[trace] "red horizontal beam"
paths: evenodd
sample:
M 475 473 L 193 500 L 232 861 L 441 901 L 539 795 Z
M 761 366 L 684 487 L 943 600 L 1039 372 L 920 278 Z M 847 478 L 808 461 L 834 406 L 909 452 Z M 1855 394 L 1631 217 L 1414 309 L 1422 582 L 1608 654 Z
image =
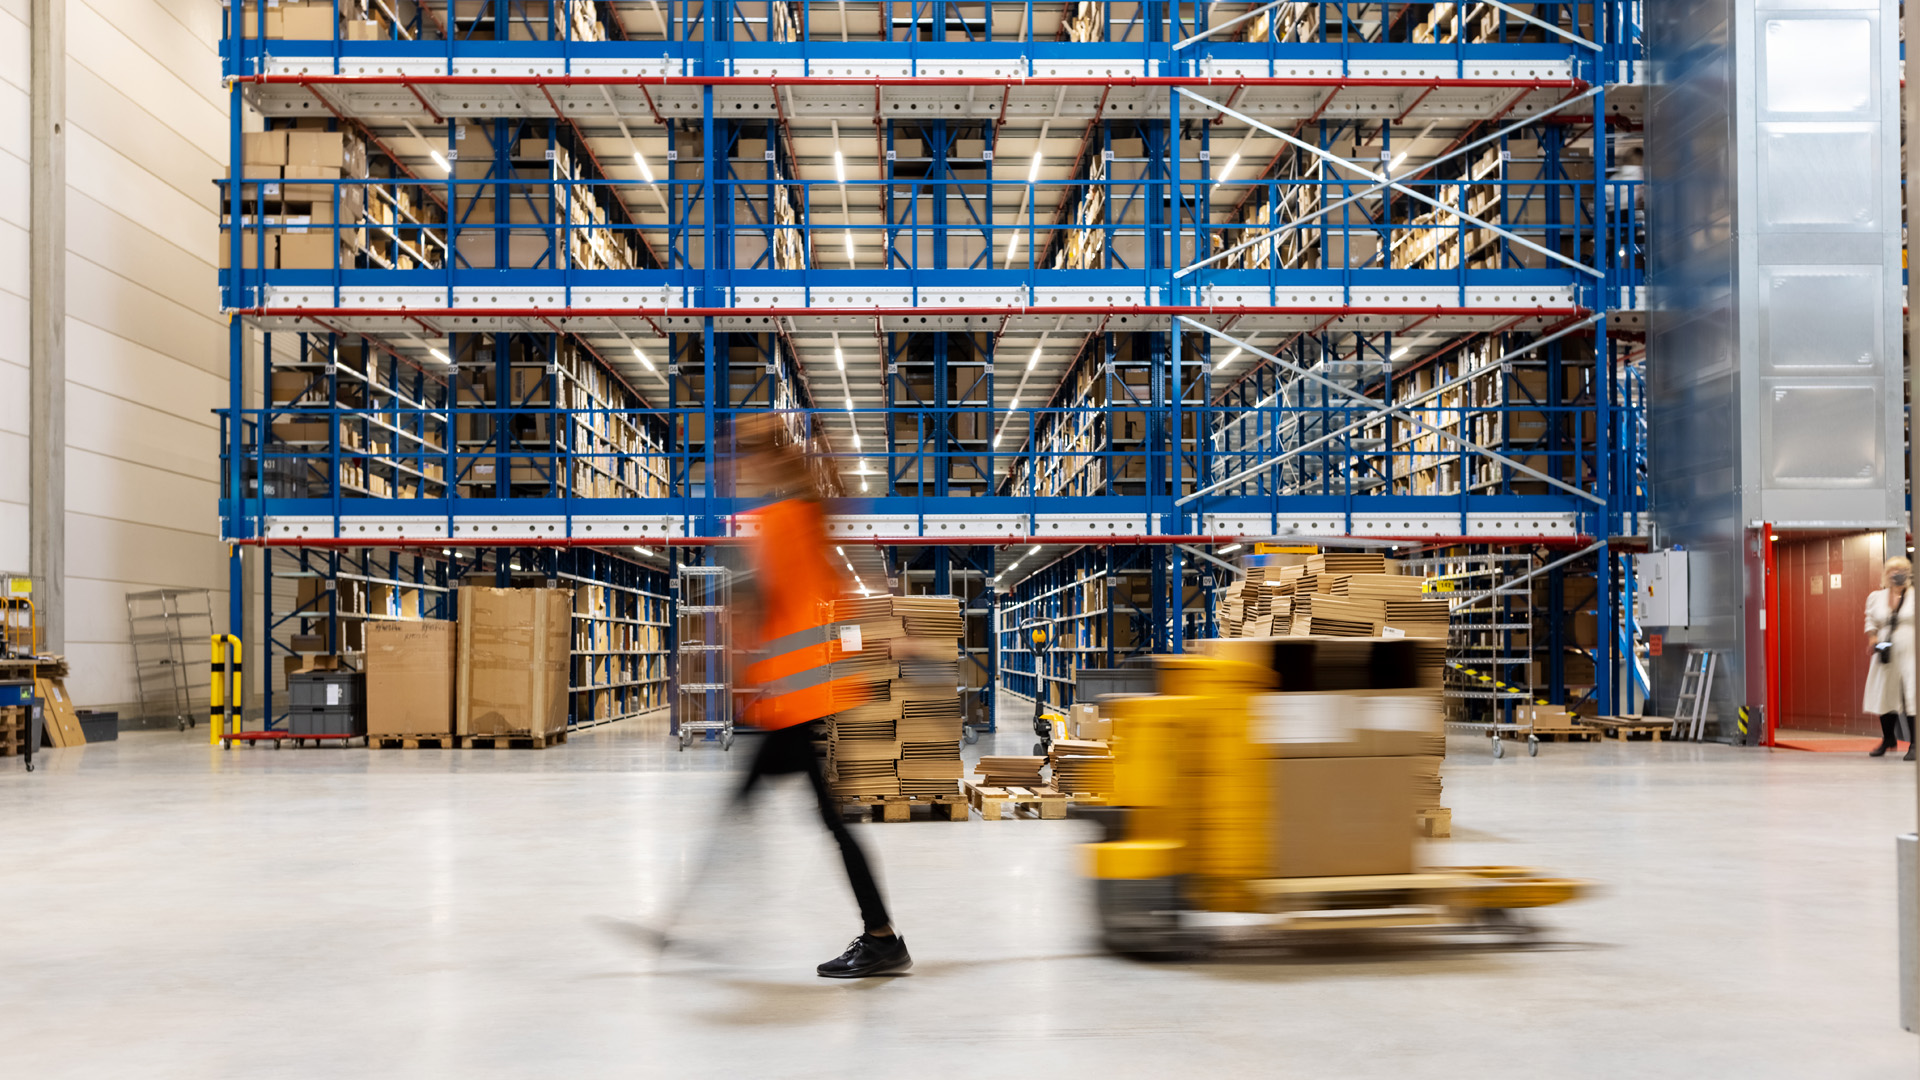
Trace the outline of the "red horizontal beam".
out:
M 300 74 L 259 74 L 236 77 L 233 82 L 269 85 L 324 85 L 335 84 L 417 86 L 793 86 L 894 87 L 956 86 L 961 87 L 1062 87 L 1083 86 L 1192 87 L 1431 88 L 1435 87 L 1588 90 L 1589 84 L 1579 79 L 1463 79 L 1423 78 L 1200 76 L 1075 76 L 995 77 L 923 75 L 912 77 L 758 76 L 420 75 L 401 73 L 362 75 L 304 73 Z
M 1384 315 L 1429 316 L 1466 315 L 1537 317 L 1583 317 L 1591 313 L 1580 306 L 1408 307 L 1349 305 L 1226 305 L 1212 306 L 1038 305 L 1030 307 L 870 307 L 858 308 L 784 307 L 774 308 L 632 307 L 610 308 L 559 307 L 547 308 L 357 308 L 261 307 L 238 309 L 234 313 L 246 317 L 313 318 L 395 317 L 408 318 L 552 318 L 564 325 L 570 318 L 709 317 L 757 316 L 769 318 L 845 314 L 857 317 L 935 315 L 1146 315 L 1175 316 L 1291 314 L 1308 315 Z
M 633 537 L 616 541 L 585 537 L 524 539 L 480 538 L 399 540 L 371 538 L 287 538 L 253 538 L 234 542 L 241 546 L 279 548 L 384 548 L 407 549 L 457 548 L 605 548 L 612 549 L 689 547 L 696 548 L 744 544 L 750 537 L 684 537 L 664 539 Z M 1245 536 L 1196 534 L 1191 535 L 1043 537 L 1020 534 L 994 537 L 977 537 L 829 538 L 833 544 L 881 547 L 943 546 L 948 547 L 1028 545 L 1063 546 L 1150 546 L 1227 544 L 1247 541 Z M 1554 547 L 1585 547 L 1594 541 L 1589 536 L 1352 536 L 1355 541 L 1407 543 L 1433 547 L 1475 544 L 1496 546 L 1535 545 Z M 1300 536 L 1300 540 L 1339 544 L 1341 536 Z

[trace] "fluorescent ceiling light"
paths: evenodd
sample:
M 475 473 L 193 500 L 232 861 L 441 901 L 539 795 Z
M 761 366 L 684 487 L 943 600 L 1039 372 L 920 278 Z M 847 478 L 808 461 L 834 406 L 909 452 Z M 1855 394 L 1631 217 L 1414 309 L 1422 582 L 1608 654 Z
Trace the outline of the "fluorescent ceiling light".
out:
M 844 185 L 847 181 L 843 155 L 841 151 L 837 149 L 834 152 L 834 163 L 837 180 L 838 183 Z
M 655 178 L 648 164 L 641 153 L 637 149 L 633 155 L 637 166 L 641 173 L 644 180 L 650 184 L 655 183 Z
M 1019 247 L 1022 234 L 1018 231 L 1014 231 L 1011 235 L 1007 252 L 1006 258 L 1009 263 L 1015 256 Z
M 1240 160 L 1240 154 L 1236 152 L 1231 155 L 1214 184 L 1216 188 L 1227 181 Z
M 1029 555 L 1036 554 L 1041 550 L 1041 545 L 1035 545 L 1030 548 L 1028 553 Z
M 1043 347 L 1037 344 L 1031 355 L 1027 365 L 1027 370 L 1031 371 L 1036 366 Z
M 643 351 L 636 346 L 632 348 L 633 355 L 651 372 L 657 372 L 657 369 L 651 360 L 646 356 Z
M 854 448 L 859 451 L 862 447 L 862 444 L 860 436 L 857 430 L 853 432 L 852 440 Z
M 644 556 L 652 557 L 655 554 L 652 549 L 642 546 L 636 546 L 632 549 Z
M 996 449 L 1000 446 L 1004 435 L 1004 428 L 999 432 L 995 434 L 992 446 Z
M 1407 151 L 1403 151 L 1392 158 L 1388 167 L 1388 173 L 1395 172 L 1405 162 L 1407 155 Z
M 854 400 L 849 396 L 845 398 L 845 405 L 846 411 L 852 412 L 854 409 Z
M 841 555 L 844 559 L 845 553 L 843 547 L 836 546 L 836 553 Z
M 837 368 L 843 372 L 845 369 L 845 363 L 844 354 L 840 346 L 836 345 L 834 350 L 835 354 Z
M 861 489 L 862 493 L 869 493 L 869 482 L 863 479 L 861 483 Z
M 1239 542 L 1220 549 L 1217 554 L 1226 554 L 1238 550 L 1243 546 Z
M 1407 354 L 1411 348 L 1410 344 L 1396 349 L 1390 354 L 1390 360 L 1398 360 Z
M 1017 393 L 1010 402 L 1008 412 L 1011 416 L 1017 409 L 1019 404 L 1019 398 Z
M 845 231 L 844 236 L 845 251 L 850 264 L 855 263 L 855 252 L 853 235 L 850 229 Z
M 429 353 L 442 363 L 450 365 L 452 363 L 447 354 L 436 348 L 429 346 L 428 349 Z
M 1223 370 L 1237 360 L 1242 351 L 1241 347 L 1235 347 L 1224 359 L 1215 364 L 1215 371 Z
M 1030 184 L 1037 182 L 1043 160 L 1043 155 L 1041 151 L 1036 151 L 1033 157 L 1027 182 Z
M 451 170 L 446 158 L 437 150 L 430 150 L 430 155 L 435 164 L 444 172 L 450 173 Z

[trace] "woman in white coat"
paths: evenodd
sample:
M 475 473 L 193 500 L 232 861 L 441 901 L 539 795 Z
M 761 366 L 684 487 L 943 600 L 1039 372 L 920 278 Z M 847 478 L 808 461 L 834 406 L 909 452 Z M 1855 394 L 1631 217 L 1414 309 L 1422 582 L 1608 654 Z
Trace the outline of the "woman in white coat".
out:
M 1895 747 L 1901 731 L 1899 721 L 1904 714 L 1907 733 L 1911 739 L 1915 709 L 1915 604 L 1911 563 L 1902 557 L 1886 561 L 1883 571 L 1883 588 L 1870 593 L 1866 606 L 1865 630 L 1874 653 L 1870 662 L 1863 697 L 1863 710 L 1878 716 L 1882 731 L 1882 743 L 1869 754 L 1878 757 Z M 1911 741 L 1905 759 L 1914 760 L 1914 750 Z

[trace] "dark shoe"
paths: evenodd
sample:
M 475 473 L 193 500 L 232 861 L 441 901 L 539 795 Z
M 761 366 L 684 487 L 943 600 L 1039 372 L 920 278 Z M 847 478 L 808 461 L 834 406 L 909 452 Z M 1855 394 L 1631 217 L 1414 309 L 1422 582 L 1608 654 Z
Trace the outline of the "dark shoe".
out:
M 912 961 L 903 939 L 897 935 L 877 937 L 864 933 L 851 943 L 847 950 L 838 958 L 818 965 L 817 972 L 821 977 L 836 978 L 857 978 L 904 972 L 912 967 Z
M 1907 761 L 1915 761 L 1915 749 L 1914 744 L 1910 743 L 1908 749 L 1904 755 L 1902 760 Z
M 1870 757 L 1879 757 L 1885 755 L 1889 750 L 1893 748 L 1894 744 L 1886 742 L 1883 742 L 1868 753 Z
M 1869 756 L 1876 757 L 1885 755 L 1888 751 L 1897 747 L 1898 733 L 1898 714 L 1888 713 L 1878 716 L 1882 733 L 1882 741 L 1875 749 L 1869 752 Z

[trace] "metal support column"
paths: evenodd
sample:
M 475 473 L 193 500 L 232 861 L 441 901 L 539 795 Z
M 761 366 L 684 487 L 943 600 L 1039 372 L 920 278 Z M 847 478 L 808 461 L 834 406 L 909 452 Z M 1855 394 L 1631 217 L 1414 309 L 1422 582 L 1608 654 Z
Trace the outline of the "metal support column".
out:
M 36 610 L 47 650 L 65 652 L 65 532 L 66 366 L 65 362 L 66 256 L 65 79 L 67 6 L 65 0 L 31 0 L 30 59 L 29 387 L 29 571 L 37 581 Z

